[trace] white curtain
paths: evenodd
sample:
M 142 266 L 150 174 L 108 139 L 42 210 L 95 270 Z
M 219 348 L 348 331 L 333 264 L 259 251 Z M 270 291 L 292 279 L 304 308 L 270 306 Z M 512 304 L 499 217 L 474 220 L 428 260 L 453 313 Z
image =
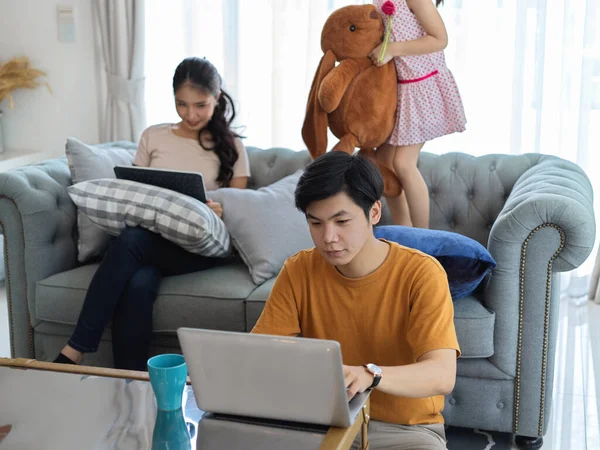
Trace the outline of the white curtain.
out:
M 600 178 L 597 174 L 600 163 L 600 37 L 598 29 L 600 22 L 600 0 L 446 0 L 440 10 L 447 28 L 450 42 L 446 52 L 447 61 L 457 80 L 465 106 L 468 123 L 466 132 L 437 139 L 426 145 L 424 150 L 436 153 L 460 151 L 475 155 L 494 153 L 540 153 L 554 155 L 576 163 L 586 170 L 595 192 L 600 192 Z M 598 243 L 586 262 L 576 270 L 562 277 L 562 286 L 566 295 L 577 298 L 588 295 L 588 285 L 598 247 Z M 595 279 L 589 285 L 597 284 L 600 273 L 600 265 L 594 272 Z M 595 212 L 600 211 L 600 203 L 595 195 Z
M 176 121 L 177 117 L 173 104 L 172 75 L 178 63 L 187 56 L 206 57 L 214 64 L 224 78 L 225 88 L 233 97 L 237 105 L 239 131 L 246 137 L 245 144 L 263 147 L 281 146 L 299 150 L 305 148 L 300 133 L 308 94 L 314 73 L 322 54 L 320 47 L 320 33 L 324 22 L 331 11 L 345 5 L 367 3 L 367 1 L 329 0 L 172 0 L 168 2 L 161 0 L 146 0 L 146 107 L 148 123 Z
M 446 53 L 448 65 L 455 76 L 464 102 L 468 123 L 464 133 L 443 137 L 426 144 L 425 151 L 440 153 L 458 151 L 476 155 L 491 153 L 541 153 L 560 156 L 585 168 L 596 189 L 600 181 L 593 171 L 600 159 L 600 91 L 599 0 L 446 0 L 439 9 L 448 31 L 449 43 Z M 365 3 L 369 1 L 328 0 L 147 0 L 146 107 L 150 123 L 176 121 L 171 88 L 171 76 L 178 62 L 187 55 L 205 56 L 215 63 L 225 79 L 225 85 L 239 105 L 239 124 L 248 144 L 261 147 L 282 146 L 300 150 L 305 148 L 300 133 L 310 84 L 321 55 L 320 34 L 324 21 L 331 11 L 347 4 Z M 575 278 L 592 273 L 593 261 L 592 256 L 575 274 Z
M 144 0 L 95 0 L 93 10 L 100 43 L 104 71 L 102 77 L 105 96 L 102 103 L 100 136 L 102 141 L 127 140 L 137 141 L 146 124 L 146 109 L 144 103 L 144 66 L 145 50 L 144 41 L 145 37 L 144 28 L 145 21 Z

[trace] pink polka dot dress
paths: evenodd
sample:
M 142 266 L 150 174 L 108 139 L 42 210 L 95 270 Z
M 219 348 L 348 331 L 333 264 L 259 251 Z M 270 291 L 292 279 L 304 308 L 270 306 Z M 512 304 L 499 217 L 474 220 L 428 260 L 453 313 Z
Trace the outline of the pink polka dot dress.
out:
M 423 143 L 438 137 L 465 130 L 466 119 L 460 95 L 454 77 L 446 65 L 443 50 L 432 54 L 398 57 L 394 58 L 398 76 L 398 100 L 396 125 L 388 141 L 390 145 L 403 146 Z M 392 0 L 395 6 L 395 12 L 392 19 L 391 42 L 415 40 L 427 34 L 424 30 L 413 13 L 409 9 L 405 0 Z M 384 20 L 387 25 L 387 16 L 382 12 L 381 8 L 385 0 L 374 0 L 374 4 L 378 9 Z

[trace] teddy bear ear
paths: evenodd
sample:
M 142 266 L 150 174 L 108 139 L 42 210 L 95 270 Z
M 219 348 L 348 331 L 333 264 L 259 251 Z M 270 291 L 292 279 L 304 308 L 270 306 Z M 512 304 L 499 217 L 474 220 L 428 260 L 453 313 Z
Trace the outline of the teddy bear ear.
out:
M 321 105 L 318 99 L 318 93 L 322 82 L 325 77 L 335 66 L 336 56 L 332 50 L 328 50 L 321 59 L 312 83 L 307 103 L 305 119 L 302 129 L 302 136 L 305 143 L 312 158 L 314 159 L 322 155 L 326 152 L 327 144 L 327 135 L 328 121 L 327 114 Z

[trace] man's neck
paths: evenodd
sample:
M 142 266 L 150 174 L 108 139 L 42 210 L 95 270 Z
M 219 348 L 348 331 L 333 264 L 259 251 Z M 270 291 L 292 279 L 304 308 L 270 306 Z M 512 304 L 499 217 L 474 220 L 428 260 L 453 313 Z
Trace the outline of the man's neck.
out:
M 382 265 L 386 258 L 390 249 L 390 245 L 373 237 L 372 239 L 367 242 L 351 262 L 343 266 L 336 266 L 337 270 L 344 276 L 348 278 L 360 278 L 368 275 L 376 270 Z

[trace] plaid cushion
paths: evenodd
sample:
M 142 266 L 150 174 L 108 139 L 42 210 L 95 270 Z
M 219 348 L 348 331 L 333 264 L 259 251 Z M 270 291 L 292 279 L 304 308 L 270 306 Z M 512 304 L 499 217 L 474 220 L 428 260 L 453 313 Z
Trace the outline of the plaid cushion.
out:
M 68 188 L 69 195 L 77 206 L 94 224 L 113 235 L 118 235 L 125 226 L 133 227 L 138 226 L 148 229 L 179 245 L 190 252 L 206 256 L 219 257 L 228 256 L 231 251 L 231 240 L 224 222 L 205 204 L 191 197 L 169 190 L 150 185 L 119 179 L 96 179 L 75 184 Z

